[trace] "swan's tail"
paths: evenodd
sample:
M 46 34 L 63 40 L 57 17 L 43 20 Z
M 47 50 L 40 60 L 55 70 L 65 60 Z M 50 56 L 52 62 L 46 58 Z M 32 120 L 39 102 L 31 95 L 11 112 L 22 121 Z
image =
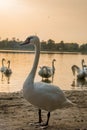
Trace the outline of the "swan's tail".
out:
M 65 103 L 64 104 L 64 105 L 66 108 L 71 107 L 76 107 L 78 105 L 74 103 L 72 103 L 68 98 Z

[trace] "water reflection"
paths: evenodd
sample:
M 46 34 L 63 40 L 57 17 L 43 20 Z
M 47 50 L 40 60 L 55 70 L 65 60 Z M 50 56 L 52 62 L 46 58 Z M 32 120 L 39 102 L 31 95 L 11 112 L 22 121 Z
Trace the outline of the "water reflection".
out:
M 87 87 L 87 78 L 81 79 L 76 78 L 76 79 L 73 80 L 71 85 L 73 89 L 76 87 L 82 88 Z
M 51 78 L 42 78 L 41 82 L 49 83 L 53 83 L 54 77 L 56 76 L 52 75 Z
M 50 62 L 54 59 L 56 59 L 55 68 L 55 74 L 52 80 L 52 77 L 50 77 L 49 80 L 46 80 L 42 82 L 52 83 L 60 87 L 61 89 L 66 90 L 76 89 L 77 90 L 82 87 L 82 88 L 87 89 L 86 83 L 86 81 L 79 83 L 82 85 L 79 85 L 77 79 L 74 80 L 72 79 L 77 77 L 73 77 L 73 75 L 71 71 L 71 66 L 74 64 L 78 65 L 81 69 L 81 59 L 85 59 L 83 60 L 87 61 L 87 55 L 81 55 L 59 54 L 41 54 L 35 78 L 35 82 L 38 82 L 42 80 L 42 78 L 38 75 L 39 67 L 45 65 L 50 66 Z M 34 58 L 34 54 L 26 53 L 0 53 L 0 69 L 2 66 L 2 58 L 4 57 L 6 60 L 7 61 L 10 60 L 11 62 L 12 75 L 8 76 L 4 75 L 1 73 L 0 74 L 0 92 L 11 92 L 20 91 L 22 89 L 23 85 L 24 82 L 32 67 L 33 62 Z M 73 81 L 73 85 L 71 87 L 71 84 Z M 7 66 L 7 62 L 6 61 L 6 66 Z M 81 87 L 76 87 L 79 86 Z M 85 85 L 86 87 L 84 87 Z
M 1 73 L 1 82 L 3 85 L 6 81 L 7 84 L 10 84 L 10 80 L 11 74 L 7 74 Z
M 40 81 L 47 83 L 52 83 L 52 80 L 48 79 L 43 79 Z

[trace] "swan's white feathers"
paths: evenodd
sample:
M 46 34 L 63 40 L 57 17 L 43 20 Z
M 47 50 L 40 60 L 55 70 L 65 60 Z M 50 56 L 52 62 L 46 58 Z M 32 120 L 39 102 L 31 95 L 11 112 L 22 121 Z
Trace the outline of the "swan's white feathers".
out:
M 29 97 L 26 98 L 29 102 L 37 107 L 40 107 L 38 108 L 43 109 L 49 111 L 53 111 L 53 110 L 67 106 L 67 99 L 66 99 L 64 94 L 62 90 L 58 87 L 53 85 L 41 82 L 37 82 L 33 84 L 35 85 L 31 87 L 32 89 L 31 88 L 29 93 L 29 91 L 26 92 L 28 92 L 27 96 Z M 32 92 L 33 90 L 33 94 Z
M 59 87 L 54 85 L 41 82 L 36 82 L 35 84 L 34 80 L 38 64 L 40 53 L 40 42 L 38 37 L 36 36 L 32 36 L 34 37 L 29 37 L 31 38 L 27 39 L 27 45 L 28 43 L 28 42 L 34 44 L 36 49 L 35 58 L 31 71 L 24 83 L 23 88 L 23 94 L 26 100 L 30 102 L 30 103 L 34 105 L 40 109 L 43 109 L 49 112 L 53 111 L 53 110 L 62 108 L 68 106 L 70 106 L 72 104 L 65 96 L 63 92 Z M 25 43 L 26 45 L 26 40 Z
M 5 66 L 1 67 L 0 71 L 3 72 L 5 72 L 7 69 L 7 67 L 3 67 Z
M 87 77 L 87 66 L 83 64 L 84 63 L 84 59 L 82 59 L 82 68 L 81 70 L 80 67 L 76 66 L 78 65 L 73 65 L 72 68 L 73 75 L 75 76 L 75 70 L 77 73 L 77 78 L 81 79 L 85 79 L 83 78 Z
M 40 67 L 40 69 L 38 73 L 42 78 L 48 78 L 53 77 L 53 76 L 55 72 L 54 62 L 57 60 L 53 59 L 52 62 L 52 67 L 46 66 L 44 66 Z
M 4 57 L 2 60 L 2 66 L 0 70 L 2 73 L 6 71 L 7 68 L 8 67 L 4 66 L 4 61 L 6 61 Z

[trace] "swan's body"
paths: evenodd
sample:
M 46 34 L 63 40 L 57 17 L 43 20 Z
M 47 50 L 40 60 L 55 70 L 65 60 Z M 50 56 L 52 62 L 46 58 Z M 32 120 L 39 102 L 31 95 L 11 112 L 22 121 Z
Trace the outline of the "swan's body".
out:
M 12 74 L 12 71 L 10 67 L 10 61 L 8 60 L 7 64 L 8 62 L 8 67 L 7 68 L 4 72 L 4 74 L 8 76 Z
M 34 63 L 31 71 L 24 83 L 23 88 L 23 92 L 24 98 L 32 104 L 36 106 L 37 108 L 38 106 L 39 112 L 39 123 L 43 122 L 42 121 L 41 114 L 41 109 L 48 111 L 47 120 L 46 124 L 44 125 L 47 126 L 49 121 L 50 116 L 50 112 L 56 109 L 58 109 L 71 106 L 74 104 L 71 101 L 66 98 L 62 90 L 57 86 L 49 84 L 42 82 L 38 82 L 34 83 L 34 80 L 38 64 L 40 53 L 40 42 L 38 37 L 36 36 L 30 36 L 32 37 L 28 37 L 23 44 L 27 44 L 30 43 L 34 44 L 36 49 L 36 53 Z
M 54 76 L 55 70 L 54 62 L 57 60 L 53 59 L 52 62 L 52 67 L 44 66 L 40 67 L 40 69 L 38 73 L 42 78 L 42 79 L 45 78 L 51 78 L 49 77 Z
M 84 59 L 82 59 L 82 69 L 85 73 L 85 77 L 87 77 L 87 65 L 83 64 L 85 63 Z
M 84 64 L 84 60 L 82 58 L 82 69 L 80 69 L 77 65 L 73 65 L 71 68 L 74 76 L 76 71 L 77 73 L 77 78 L 81 79 L 85 79 L 83 78 L 87 77 L 87 66 L 85 65 Z
M 8 68 L 5 66 L 4 65 L 5 58 L 3 58 L 2 61 L 2 66 L 0 70 L 3 74 L 6 70 Z
M 77 78 L 81 79 L 85 78 L 85 74 L 84 70 L 80 69 L 77 65 L 73 65 L 71 69 L 72 69 L 73 74 L 75 77 L 75 72 L 77 72 Z
M 71 85 L 73 86 L 71 87 L 87 87 L 87 81 L 84 77 L 83 79 L 78 78 L 73 80 Z
M 59 108 L 67 107 L 67 105 L 71 105 L 68 103 L 72 103 L 67 99 L 66 98 L 64 94 L 61 89 L 57 86 L 52 85 L 42 82 L 36 82 L 38 83 L 34 83 L 32 87 L 32 88 L 29 89 L 28 87 L 24 88 L 23 87 L 23 91 L 25 99 L 27 99 L 30 103 L 34 105 L 40 109 L 46 110 L 46 111 L 50 112 L 56 109 L 61 109 Z M 27 86 L 26 81 L 24 85 L 25 86 Z

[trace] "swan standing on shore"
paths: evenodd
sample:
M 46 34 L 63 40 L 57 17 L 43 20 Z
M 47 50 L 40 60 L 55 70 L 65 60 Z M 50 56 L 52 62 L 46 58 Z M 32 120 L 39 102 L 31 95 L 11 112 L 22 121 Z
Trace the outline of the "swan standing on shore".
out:
M 6 61 L 5 58 L 2 58 L 2 66 L 0 70 L 3 74 L 6 70 L 7 68 L 8 67 L 4 66 L 4 61 Z
M 24 43 L 20 44 L 23 45 L 31 43 L 34 45 L 36 50 L 34 62 L 31 70 L 23 85 L 23 95 L 26 100 L 35 106 L 39 109 L 39 125 L 44 126 L 48 126 L 50 116 L 50 112 L 51 112 L 56 109 L 60 109 L 65 107 L 69 107 L 74 105 L 71 101 L 66 98 L 62 90 L 57 86 L 50 84 L 49 84 L 42 82 L 34 82 L 36 72 L 39 60 L 40 52 L 40 41 L 38 37 L 36 36 L 31 36 L 27 38 Z M 47 116 L 47 120 L 45 124 L 42 124 L 41 111 L 42 109 L 47 111 L 48 112 Z
M 44 66 L 40 67 L 40 69 L 38 73 L 42 78 L 42 81 L 44 77 L 45 78 L 47 79 L 54 76 L 55 70 L 54 62 L 57 60 L 53 59 L 52 62 L 52 67 Z

